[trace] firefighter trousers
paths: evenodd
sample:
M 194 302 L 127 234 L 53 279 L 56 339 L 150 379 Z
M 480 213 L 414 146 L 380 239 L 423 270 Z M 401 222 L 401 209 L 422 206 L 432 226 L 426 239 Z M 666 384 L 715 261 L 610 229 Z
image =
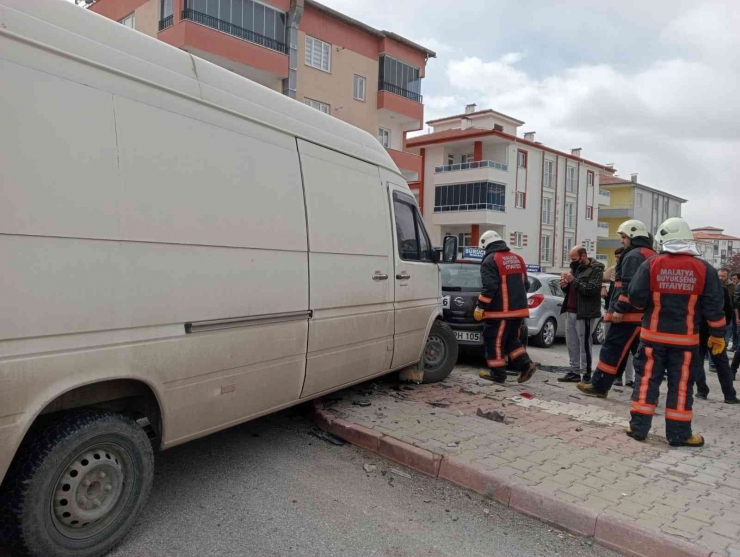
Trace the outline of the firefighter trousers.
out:
M 610 390 L 616 377 L 623 374 L 628 360 L 629 353 L 636 355 L 640 341 L 639 336 L 641 328 L 640 323 L 611 323 L 605 340 L 600 352 L 600 358 L 592 378 L 592 386 L 599 391 L 606 392 Z
M 484 321 L 483 337 L 485 348 L 485 354 L 488 366 L 491 370 L 492 377 L 499 379 L 506 379 L 506 357 L 509 357 L 509 367 L 516 371 L 523 371 L 527 369 L 531 361 L 519 338 L 522 319 L 510 319 L 508 320 L 488 320 Z
M 659 397 L 659 391 L 664 375 L 667 375 L 668 389 L 665 414 L 666 422 L 666 436 L 669 442 L 683 442 L 692 436 L 691 423 L 692 419 L 693 379 L 702 363 L 698 346 L 689 347 L 673 346 L 642 341 L 634 362 L 636 375 L 632 398 L 630 427 L 636 435 L 644 437 L 648 435 Z

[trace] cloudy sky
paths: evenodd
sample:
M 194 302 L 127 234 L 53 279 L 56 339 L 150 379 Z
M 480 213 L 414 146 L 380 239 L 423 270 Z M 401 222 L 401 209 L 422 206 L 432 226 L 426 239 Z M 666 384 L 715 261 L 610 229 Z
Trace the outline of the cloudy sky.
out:
M 740 198 L 737 181 L 740 176 L 740 32 L 740 7 L 736 0 L 717 1 L 657 0 L 463 0 L 455 2 L 436 0 L 322 0 L 326 4 L 375 27 L 393 31 L 437 51 L 437 59 L 430 60 L 423 86 L 427 120 L 461 112 L 465 104 L 477 103 L 479 109 L 491 108 L 527 122 L 520 131 L 537 131 L 537 140 L 564 150 L 581 146 L 585 157 L 601 163 L 614 163 L 622 177 L 638 171 L 640 182 L 689 199 L 683 211 L 692 226 L 716 225 L 740 236 Z

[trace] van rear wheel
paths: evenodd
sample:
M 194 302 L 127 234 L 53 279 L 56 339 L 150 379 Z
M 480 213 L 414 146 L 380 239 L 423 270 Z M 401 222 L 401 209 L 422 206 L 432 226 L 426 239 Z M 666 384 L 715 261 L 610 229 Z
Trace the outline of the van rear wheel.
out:
M 4 523 L 1 536 L 15 548 L 34 557 L 95 557 L 105 554 L 123 539 L 133 525 L 148 497 L 152 483 L 154 466 L 152 446 L 144 430 L 132 419 L 120 414 L 104 411 L 84 411 L 67 414 L 46 429 L 40 431 L 18 451 L 2 489 L 6 507 L 0 510 L 0 518 Z
M 438 320 L 434 322 L 426 342 L 422 363 L 424 371 L 423 384 L 435 383 L 443 380 L 449 375 L 457 362 L 458 352 L 458 343 L 453 331 L 445 322 Z

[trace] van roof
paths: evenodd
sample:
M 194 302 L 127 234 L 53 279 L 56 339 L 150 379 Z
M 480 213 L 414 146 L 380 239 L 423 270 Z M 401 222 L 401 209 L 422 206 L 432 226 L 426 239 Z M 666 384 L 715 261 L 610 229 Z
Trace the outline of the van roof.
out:
M 329 148 L 386 168 L 401 176 L 398 168 L 376 138 L 367 132 L 227 70 L 93 12 L 62 0 L 0 0 L 0 22 L 0 34 L 15 35 L 60 51 L 66 56 L 127 76 L 216 107 Z

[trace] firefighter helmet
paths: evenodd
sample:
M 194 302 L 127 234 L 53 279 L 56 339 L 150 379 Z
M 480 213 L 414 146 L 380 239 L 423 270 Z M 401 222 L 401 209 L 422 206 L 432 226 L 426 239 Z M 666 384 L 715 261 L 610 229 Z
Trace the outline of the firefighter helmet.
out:
M 688 223 L 682 218 L 678 217 L 674 217 L 668 219 L 659 226 L 657 231 L 656 238 L 657 242 L 661 246 L 667 242 L 675 240 L 693 241 L 694 239 L 693 234 Z
M 480 249 L 486 249 L 488 245 L 494 242 L 502 241 L 501 237 L 496 231 L 490 230 L 492 231 L 487 231 L 481 235 L 479 245 Z
M 641 221 L 633 219 L 624 222 L 619 226 L 618 231 L 619 234 L 623 234 L 632 239 L 639 237 L 649 238 L 649 233 L 645 224 Z

